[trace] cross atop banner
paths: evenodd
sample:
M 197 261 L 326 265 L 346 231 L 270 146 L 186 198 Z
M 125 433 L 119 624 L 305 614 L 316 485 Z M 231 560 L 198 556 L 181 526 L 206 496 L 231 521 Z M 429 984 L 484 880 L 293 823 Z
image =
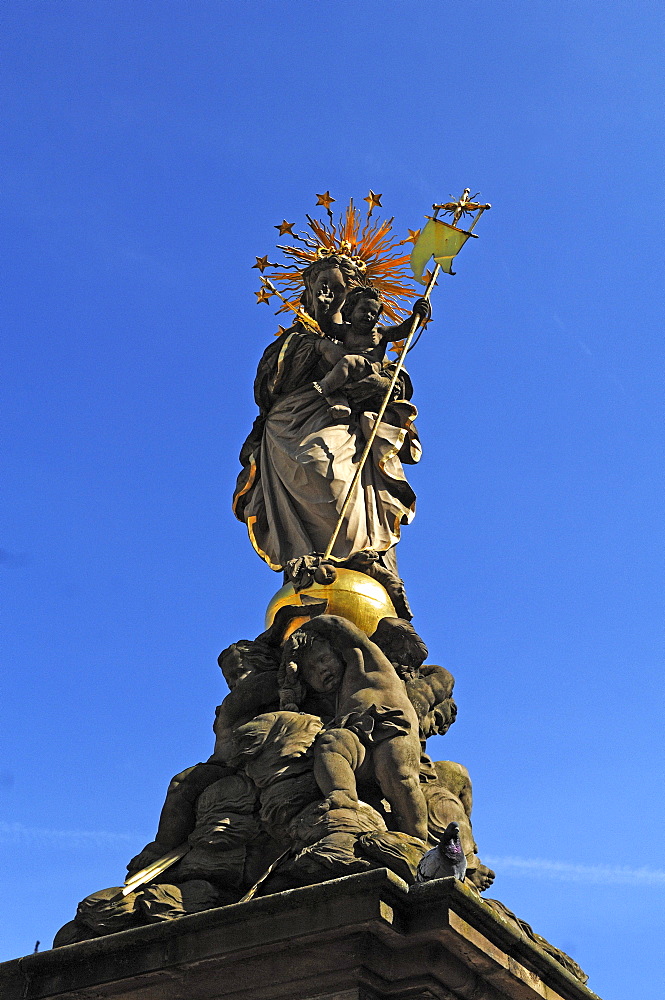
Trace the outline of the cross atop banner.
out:
M 469 188 L 465 188 L 459 201 L 433 205 L 434 215 L 427 217 L 428 221 L 415 243 L 410 260 L 411 266 L 415 279 L 421 283 L 427 285 L 431 275 L 423 273 L 428 262 L 432 257 L 437 266 L 446 273 L 453 275 L 452 262 L 468 239 L 478 237 L 472 231 L 483 212 L 491 208 L 490 204 L 482 204 L 474 201 L 478 194 L 471 196 Z M 476 216 L 468 230 L 460 229 L 456 224 L 463 216 L 475 212 Z M 439 210 L 452 216 L 452 223 L 446 222 L 437 217 Z

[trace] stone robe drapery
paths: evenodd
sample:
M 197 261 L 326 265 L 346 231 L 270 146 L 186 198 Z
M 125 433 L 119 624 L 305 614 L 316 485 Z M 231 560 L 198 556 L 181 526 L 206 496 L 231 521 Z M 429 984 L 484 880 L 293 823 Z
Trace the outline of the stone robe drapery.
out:
M 259 365 L 255 385 L 255 397 L 261 411 L 239 456 L 243 466 L 234 494 L 234 513 L 246 524 L 253 547 L 272 569 L 281 570 L 289 560 L 314 552 L 325 551 L 392 373 L 389 364 L 383 374 L 346 387 L 354 410 L 348 423 L 332 423 L 326 401 L 312 384 L 329 370 L 317 349 L 317 336 L 296 325 L 267 348 Z M 334 559 L 344 560 L 368 548 L 384 553 L 399 541 L 401 525 L 411 522 L 415 511 L 415 496 L 404 475 L 402 463 L 414 464 L 422 455 L 414 423 L 417 410 L 408 400 L 412 388 L 405 372 L 397 383 L 397 396 L 387 409 L 332 553 Z

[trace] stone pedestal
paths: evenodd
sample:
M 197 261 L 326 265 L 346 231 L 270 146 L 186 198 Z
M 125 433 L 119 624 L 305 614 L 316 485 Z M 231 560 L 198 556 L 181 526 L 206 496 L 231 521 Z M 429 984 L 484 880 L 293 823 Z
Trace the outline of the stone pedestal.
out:
M 231 905 L 21 958 L 0 965 L 0 995 L 3 1000 L 149 1000 L 319 1000 L 457 1000 L 593 1000 L 596 996 L 535 944 L 503 920 L 464 885 L 449 878 L 409 888 L 386 868 Z

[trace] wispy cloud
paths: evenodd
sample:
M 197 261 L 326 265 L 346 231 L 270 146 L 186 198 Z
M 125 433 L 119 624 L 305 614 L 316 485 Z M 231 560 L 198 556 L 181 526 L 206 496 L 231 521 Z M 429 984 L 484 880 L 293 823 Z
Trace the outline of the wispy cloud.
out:
M 645 868 L 634 869 L 626 867 L 599 865 L 583 865 L 540 859 L 529 859 L 514 857 L 483 856 L 483 860 L 497 870 L 497 875 L 513 873 L 534 878 L 583 883 L 608 884 L 620 885 L 631 884 L 665 886 L 665 870 Z
M 632 884 L 665 887 L 665 870 L 601 865 L 584 865 L 541 859 L 529 859 L 510 856 L 502 857 L 482 854 L 484 862 L 496 869 L 498 876 L 511 874 L 540 879 L 570 882 L 621 885 Z M 73 847 L 126 845 L 133 846 L 145 842 L 145 835 L 109 831 L 63 830 L 28 826 L 0 821 L 0 844 L 38 843 L 69 848 Z
M 142 842 L 141 835 L 103 831 L 63 830 L 26 826 L 19 823 L 0 822 L 0 844 L 36 843 L 58 845 L 65 847 L 84 846 L 110 846 L 119 844 L 136 845 Z

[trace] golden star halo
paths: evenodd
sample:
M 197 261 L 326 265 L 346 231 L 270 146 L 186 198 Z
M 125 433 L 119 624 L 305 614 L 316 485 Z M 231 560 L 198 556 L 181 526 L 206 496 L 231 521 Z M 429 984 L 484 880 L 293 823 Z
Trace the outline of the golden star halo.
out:
M 279 272 L 267 274 L 266 278 L 275 285 L 283 303 L 278 313 L 294 311 L 302 314 L 301 296 L 303 291 L 302 272 L 313 262 L 326 256 L 339 255 L 345 257 L 355 264 L 360 284 L 372 286 L 380 292 L 387 322 L 400 322 L 410 310 L 402 304 L 405 299 L 412 299 L 415 293 L 407 267 L 411 256 L 398 250 L 417 238 L 416 231 L 409 230 L 409 238 L 398 240 L 392 230 L 393 219 L 371 222 L 370 217 L 375 207 L 381 207 L 381 195 L 371 191 L 365 200 L 369 206 L 365 224 L 361 220 L 361 215 L 351 198 L 347 207 L 335 222 L 329 205 L 334 201 L 328 191 L 317 195 L 317 205 L 326 209 L 328 219 L 324 221 L 307 216 L 307 230 L 299 235 L 293 231 L 295 224 L 284 221 L 276 227 L 281 235 L 290 235 L 295 241 L 294 245 L 277 245 L 289 263 L 272 266 L 265 257 L 257 257 L 256 268 L 266 260 L 266 267 L 280 267 Z M 257 300 L 263 302 L 268 299 L 257 294 Z

